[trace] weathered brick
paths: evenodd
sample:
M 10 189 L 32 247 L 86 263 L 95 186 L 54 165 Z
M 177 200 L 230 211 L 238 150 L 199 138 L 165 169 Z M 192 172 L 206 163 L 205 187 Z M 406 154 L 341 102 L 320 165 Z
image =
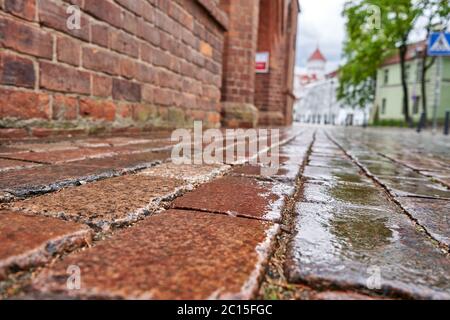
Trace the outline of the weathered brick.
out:
M 83 48 L 83 67 L 91 70 L 98 71 L 106 73 L 113 75 L 120 75 L 120 60 L 118 56 L 112 53 L 105 50 L 101 50 L 94 48 Z
M 138 28 L 137 32 L 139 37 L 143 39 L 156 46 L 160 46 L 161 38 L 160 31 L 156 28 L 150 24 L 143 20 L 139 20 L 137 28 Z
M 44 119 L 51 119 L 51 108 L 49 102 L 49 96 L 46 94 L 24 91 L 7 90 L 0 88 L 0 110 L 1 114 L 0 118 L 7 118 L 7 117 L 23 119 L 31 119 L 35 118 Z
M 253 179 L 240 177 L 225 177 L 201 186 L 198 189 L 175 200 L 173 204 L 174 208 L 198 210 L 231 215 L 246 216 L 278 220 L 281 216 L 281 212 L 284 196 L 293 191 L 290 187 L 281 184 L 258 181 Z
M 158 76 L 158 74 L 156 68 L 147 65 L 142 63 L 138 63 L 137 65 L 136 63 L 136 68 L 137 68 L 135 77 L 138 81 L 157 85 L 159 81 Z
M 122 28 L 128 32 L 135 35 L 138 33 L 138 17 L 137 17 L 133 14 L 132 14 L 127 11 L 123 11 L 123 23 Z
M 58 61 L 64 62 L 75 66 L 79 66 L 81 57 L 81 45 L 77 42 L 67 37 L 58 37 L 57 44 L 57 57 Z
M 120 7 L 116 4 L 108 0 L 85 0 L 84 8 L 87 12 L 100 19 L 116 27 L 120 28 L 122 25 L 122 18 L 121 11 Z
M 139 16 L 141 16 L 143 13 L 143 3 L 146 1 L 138 0 L 116 0 L 117 4 L 118 3 L 130 11 Z
M 28 167 L 36 166 L 38 164 L 32 164 L 32 163 L 15 160 L 5 159 L 1 159 L 0 157 L 0 172 L 4 172 L 7 171 L 20 169 Z
M 126 77 L 124 78 L 131 79 L 136 78 L 137 70 L 138 67 L 137 64 L 134 60 L 127 58 L 122 58 L 120 61 L 121 76 Z
M 50 90 L 56 91 L 86 94 L 90 94 L 90 77 L 89 73 L 72 68 L 45 62 L 40 62 L 40 87 Z
M 30 21 L 34 21 L 36 18 L 36 0 L 5 0 L 4 3 L 4 10 L 7 12 Z
M 140 155 L 139 159 L 131 157 L 131 159 L 124 159 L 120 157 L 115 157 L 103 159 L 92 159 L 56 165 L 49 165 L 30 168 L 14 171 L 0 172 L 0 190 L 6 190 L 18 197 L 22 197 L 56 191 L 68 186 L 80 185 L 80 181 L 88 182 L 97 180 L 103 178 L 110 177 L 118 172 L 123 171 L 127 168 L 150 162 L 151 162 L 149 155 L 145 158 Z M 152 161 L 159 157 L 155 156 Z
M 39 57 L 51 59 L 53 55 L 53 40 L 50 34 L 46 32 L 30 26 L 24 23 L 18 21 L 14 21 L 0 16 L 0 34 L 2 35 L 0 38 L 0 45 L 3 47 L 12 49 L 24 53 Z
M 13 205 L 15 209 L 37 214 L 42 213 L 52 216 L 62 216 L 66 219 L 85 222 L 101 228 L 133 222 L 155 211 L 158 207 L 158 202 L 176 194 L 179 188 L 183 186 L 185 182 L 174 179 L 165 179 L 153 177 L 129 175 L 100 181 L 74 188 L 69 188 L 61 191 L 56 194 L 51 194 L 19 202 Z
M 89 41 L 89 20 L 83 15 L 81 15 L 80 24 L 80 28 L 76 28 L 72 29 L 68 28 L 67 23 L 69 16 L 66 11 L 68 6 L 49 0 L 40 0 L 38 8 L 39 14 L 39 21 L 45 26 L 55 29 L 64 33 L 69 34 L 86 41 Z
M 109 47 L 109 42 L 110 35 L 109 28 L 107 25 L 99 24 L 92 24 L 91 27 L 91 39 L 92 43 L 105 47 Z
M 92 95 L 100 97 L 110 97 L 112 94 L 112 79 L 109 77 L 94 75 L 92 77 Z
M 130 36 L 123 32 L 112 32 L 111 35 L 111 48 L 114 50 L 132 57 L 137 58 L 139 54 L 139 46 L 138 44 L 133 37 Z
M 10 156 L 10 158 L 18 160 L 31 161 L 39 163 L 54 164 L 58 164 L 66 162 L 71 162 L 83 160 L 92 157 L 103 157 L 111 155 L 111 150 L 107 149 L 99 148 L 74 148 L 72 149 L 54 150 L 38 152 L 34 152 L 18 153 Z
M 78 99 L 70 97 L 67 97 L 63 95 L 55 95 L 53 98 L 53 120 L 73 120 L 77 119 L 78 113 Z
M 53 267 L 44 271 L 33 284 L 34 289 L 42 293 L 62 293 L 68 296 L 89 298 L 93 292 L 97 298 L 160 299 L 252 299 L 259 289 L 258 280 L 265 266 L 270 250 L 270 243 L 279 227 L 270 223 L 247 219 L 240 219 L 198 212 L 169 210 L 170 211 L 150 217 L 133 227 L 118 233 L 112 238 L 91 249 L 71 256 Z M 83 285 L 80 291 L 69 292 L 66 285 L 67 269 L 68 265 L 78 265 L 81 269 Z
M 8 211 L 0 211 L 0 240 L 2 244 L 0 248 L 0 280 L 6 279 L 7 274 L 32 267 L 40 266 L 47 262 L 55 255 L 76 249 L 91 242 L 92 234 L 90 229 L 82 225 L 57 219 L 27 215 L 21 213 Z
M 79 108 L 80 116 L 87 117 L 98 120 L 114 121 L 115 119 L 116 105 L 111 101 L 97 100 L 86 98 L 81 98 Z
M 138 83 L 122 80 L 118 79 L 114 79 L 113 82 L 113 98 L 116 100 L 125 100 L 133 102 L 139 102 L 141 99 L 141 85 Z
M 0 139 L 19 139 L 24 138 L 28 136 L 28 132 L 23 128 L 1 128 L 0 131 Z
M 36 80 L 35 71 L 33 63 L 30 59 L 23 58 L 15 55 L 9 54 L 4 52 L 0 52 L 0 84 L 11 85 L 21 87 L 34 88 Z

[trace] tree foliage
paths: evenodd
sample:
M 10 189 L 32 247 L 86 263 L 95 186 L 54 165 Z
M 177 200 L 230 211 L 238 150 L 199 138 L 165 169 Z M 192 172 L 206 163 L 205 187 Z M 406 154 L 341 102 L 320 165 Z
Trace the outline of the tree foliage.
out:
M 340 86 L 338 92 L 339 99 L 352 107 L 364 107 L 373 102 L 375 97 L 377 71 L 382 62 L 390 55 L 398 53 L 401 61 L 404 111 L 405 120 L 409 121 L 409 100 L 405 66 L 408 42 L 412 31 L 420 18 L 431 15 L 448 16 L 447 10 L 449 5 L 448 0 L 349 0 L 345 5 L 343 14 L 346 19 L 346 37 L 343 56 L 346 63 L 340 68 Z

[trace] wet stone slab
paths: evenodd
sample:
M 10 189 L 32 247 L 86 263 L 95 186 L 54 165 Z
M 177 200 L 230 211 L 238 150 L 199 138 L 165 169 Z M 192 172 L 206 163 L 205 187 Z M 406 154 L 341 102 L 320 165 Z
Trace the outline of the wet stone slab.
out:
M 450 283 L 447 278 L 450 267 L 450 260 L 427 238 L 416 230 L 411 221 L 394 207 L 390 210 L 382 209 L 361 208 L 307 203 L 298 203 L 295 235 L 289 246 L 286 267 L 290 282 L 305 283 L 319 287 L 338 287 L 342 289 L 367 289 L 368 281 L 375 270 L 381 277 L 381 289 L 374 291 L 388 295 L 401 295 L 405 297 L 432 299 L 450 299 Z
M 303 175 L 305 177 L 314 180 L 325 181 L 338 182 L 361 183 L 366 183 L 370 181 L 366 176 L 362 174 L 356 166 L 352 168 L 342 169 L 338 168 L 318 167 L 308 165 L 305 168 Z
M 421 176 L 417 173 L 412 170 L 397 164 L 391 162 L 385 161 L 379 161 L 375 162 L 373 161 L 369 162 L 363 161 L 361 163 L 372 175 L 379 176 L 393 176 L 409 178 L 421 178 Z
M 337 168 L 341 168 L 350 169 L 355 167 L 355 166 L 351 161 L 343 159 L 329 158 L 320 157 L 320 158 L 315 157 L 311 157 L 311 159 L 309 159 L 309 165 L 311 166 L 320 167 Z
M 269 253 L 270 243 L 278 229 L 277 225 L 268 222 L 195 212 L 171 210 L 150 217 L 130 228 L 115 234 L 113 238 L 100 243 L 95 247 L 70 256 L 39 275 L 33 285 L 34 289 L 42 294 L 53 294 L 89 298 L 165 299 L 251 299 L 258 289 L 258 283 Z M 78 265 L 81 270 L 81 291 L 67 291 L 66 286 L 67 275 L 66 270 L 69 265 Z
M 62 142 L 46 143 L 33 142 L 21 143 L 13 144 L 12 147 L 17 149 L 20 150 L 28 151 L 36 153 L 48 152 L 57 151 L 69 150 L 78 149 L 77 145 L 74 142 L 70 141 L 60 141 Z
M 58 164 L 66 162 L 72 162 L 86 159 L 91 158 L 99 158 L 106 157 L 114 155 L 113 151 L 109 148 L 81 148 L 79 149 L 59 150 L 55 151 L 43 152 L 32 152 L 15 154 L 8 157 L 12 159 L 30 161 L 38 163 L 53 164 Z
M 373 184 L 341 183 L 320 182 L 316 182 L 308 182 L 304 184 L 304 190 L 303 199 L 307 202 L 334 204 L 350 204 L 354 206 L 362 206 L 380 208 L 386 207 L 387 200 L 387 196 L 380 188 L 376 188 Z
M 129 175 L 95 182 L 76 187 L 64 189 L 58 192 L 14 203 L 11 207 L 16 210 L 49 216 L 59 217 L 69 220 L 82 222 L 98 228 L 107 229 L 111 226 L 123 225 L 136 221 L 157 210 L 160 201 L 170 199 L 184 189 L 185 182 L 180 180 L 139 175 Z
M 9 273 L 41 265 L 57 254 L 73 250 L 91 241 L 92 234 L 90 229 L 85 226 L 52 218 L 28 215 L 2 210 L 0 214 L 0 280 L 3 280 Z
M 46 165 L 23 169 L 4 172 L 0 172 L 0 192 L 9 193 L 18 198 L 55 191 L 65 187 L 78 184 L 82 181 L 93 181 L 102 178 L 110 177 L 114 174 L 100 168 L 84 165 L 75 164 L 52 165 Z
M 272 155 L 277 162 L 264 165 L 258 164 L 257 165 L 249 164 L 242 166 L 235 166 L 231 172 L 232 175 L 252 176 L 256 177 L 276 179 L 288 183 L 293 184 L 299 174 L 300 169 L 307 154 L 307 150 L 301 150 L 298 152 L 294 152 Z
M 154 152 L 148 152 L 133 154 L 119 155 L 111 157 L 102 158 L 98 159 L 89 159 L 77 162 L 73 162 L 73 164 L 80 165 L 102 169 L 106 171 L 112 171 L 118 173 L 125 173 L 132 172 L 138 170 L 146 169 L 155 165 L 163 162 L 170 158 L 170 152 L 166 151 L 156 151 Z
M 411 198 L 397 198 L 397 199 L 405 210 L 436 239 L 450 247 L 450 201 L 433 199 Z
M 320 300 L 341 301 L 348 301 L 369 300 L 378 300 L 378 298 L 376 298 L 369 296 L 349 291 L 348 292 L 344 291 L 326 291 L 317 294 L 313 296 L 314 300 Z
M 173 204 L 173 208 L 198 210 L 235 216 L 251 217 L 277 221 L 281 218 L 281 213 L 284 202 L 284 197 L 291 194 L 294 190 L 292 186 L 276 182 L 259 181 L 255 179 L 244 177 L 227 176 L 202 185 L 197 189 L 175 200 Z
M 165 163 L 145 170 L 139 173 L 141 175 L 183 180 L 188 183 L 195 184 L 205 183 L 211 180 L 216 176 L 221 175 L 228 171 L 230 167 L 226 165 L 203 165 L 175 164 L 171 162 L 169 163 Z
M 32 167 L 37 165 L 32 163 L 27 162 L 12 160 L 8 159 L 4 159 L 0 158 L 0 172 L 4 172 L 7 171 L 20 169 Z
M 379 181 L 384 185 L 396 196 L 415 196 L 426 197 L 450 199 L 450 191 L 444 186 L 442 184 L 436 183 L 427 178 L 419 179 L 410 179 L 391 177 L 380 177 Z

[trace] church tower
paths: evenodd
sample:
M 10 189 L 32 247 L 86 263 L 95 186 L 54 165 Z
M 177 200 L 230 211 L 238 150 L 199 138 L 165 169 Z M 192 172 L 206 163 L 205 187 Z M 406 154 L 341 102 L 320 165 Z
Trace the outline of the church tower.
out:
M 325 78 L 326 66 L 327 61 L 323 54 L 322 53 L 318 47 L 309 58 L 307 64 L 307 72 L 310 77 L 314 77 L 314 75 L 316 79 L 321 80 Z

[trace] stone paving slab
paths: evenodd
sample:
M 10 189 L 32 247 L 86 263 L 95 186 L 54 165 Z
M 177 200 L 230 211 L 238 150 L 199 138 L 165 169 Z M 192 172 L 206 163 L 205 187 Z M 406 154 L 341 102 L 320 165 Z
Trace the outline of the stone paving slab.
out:
M 2 172 L 19 169 L 27 168 L 32 167 L 38 165 L 32 163 L 20 161 L 15 160 L 3 159 L 0 158 L 0 172 Z
M 50 192 L 58 190 L 67 186 L 79 184 L 81 180 L 86 182 L 108 177 L 112 177 L 112 172 L 107 172 L 96 167 L 84 165 L 77 165 L 75 162 L 70 164 L 50 165 L 40 166 L 5 172 L 0 172 L 0 192 L 11 194 L 18 198 L 22 197 Z
M 278 155 L 270 155 L 278 158 L 278 162 L 277 169 L 274 164 L 269 164 L 273 167 L 270 171 L 262 170 L 265 169 L 270 169 L 270 166 L 254 165 L 249 164 L 241 166 L 235 166 L 231 172 L 232 175 L 277 179 L 286 183 L 293 184 L 299 174 L 300 169 L 306 156 L 308 150 L 305 148 L 297 150 L 296 152 L 289 151 L 289 153 L 281 153 Z M 287 151 L 286 149 L 279 151 Z
M 360 173 L 358 169 L 354 167 L 345 169 L 338 168 L 318 167 L 308 165 L 305 168 L 303 175 L 305 177 L 313 180 L 326 181 L 331 181 L 359 183 L 366 183 L 370 181 L 367 177 Z
M 202 185 L 197 189 L 175 200 L 173 204 L 173 208 L 197 210 L 236 216 L 250 217 L 278 221 L 281 217 L 281 213 L 285 195 L 290 195 L 294 191 L 293 187 L 282 183 L 262 181 L 245 177 L 241 177 L 227 176 Z
M 92 235 L 91 230 L 85 226 L 70 222 L 63 221 L 56 219 L 38 216 L 26 215 L 20 213 L 3 210 L 0 213 L 0 280 L 4 280 L 7 275 L 12 272 L 42 265 L 54 256 L 54 255 L 73 250 L 90 242 Z
M 186 182 L 194 185 L 208 182 L 217 176 L 221 175 L 227 172 L 230 168 L 230 166 L 224 165 L 206 165 L 176 164 L 169 162 L 145 170 L 138 173 L 141 175 L 183 180 Z
M 379 208 L 385 207 L 387 202 L 387 195 L 380 188 L 376 188 L 373 184 L 351 183 L 344 183 L 340 182 L 338 183 L 310 181 L 303 184 L 303 188 L 304 192 L 303 197 L 304 201 L 316 203 L 337 204 L 348 204 L 350 203 L 355 206 L 361 206 Z
M 113 151 L 109 148 L 80 148 L 78 149 L 73 149 L 61 150 L 46 152 L 33 152 L 14 154 L 8 157 L 11 159 L 30 161 L 38 163 L 51 164 L 58 164 L 66 162 L 72 162 L 86 159 L 91 158 L 98 158 L 110 156 L 114 155 Z
M 180 180 L 139 175 L 130 175 L 89 183 L 81 186 L 64 189 L 58 192 L 14 203 L 11 208 L 25 212 L 63 218 L 69 220 L 86 223 L 97 228 L 107 229 L 113 226 L 118 226 L 134 222 L 157 210 L 160 201 L 171 198 L 180 192 L 185 185 L 184 181 Z
M 71 163 L 73 164 L 91 167 L 93 167 L 107 171 L 111 171 L 117 173 L 126 173 L 149 168 L 157 164 L 167 161 L 170 157 L 170 151 L 155 151 L 153 152 L 149 152 L 130 154 L 126 154 L 118 155 L 111 157 L 100 158 L 96 159 L 88 159 L 81 161 Z
M 379 299 L 369 296 L 349 291 L 325 291 L 314 295 L 313 298 L 315 300 L 320 300 L 341 301 L 350 301 L 379 300 Z
M 428 231 L 434 238 L 450 247 L 450 201 L 446 200 L 427 199 L 406 197 L 408 198 L 397 198 L 402 207 Z
M 53 143 L 35 142 L 17 143 L 10 145 L 10 146 L 18 151 L 23 151 L 39 153 L 45 152 L 49 152 L 69 150 L 78 149 L 78 146 L 74 142 L 69 140 L 70 141 L 51 142 Z
M 381 277 L 381 289 L 376 292 L 422 299 L 450 299 L 450 283 L 448 279 L 450 260 L 423 235 L 417 232 L 411 221 L 403 214 L 394 208 L 388 211 L 364 208 L 357 208 L 307 203 L 300 203 L 297 207 L 296 233 L 290 245 L 287 269 L 290 281 L 311 284 L 324 287 L 337 286 L 342 289 L 358 288 L 367 290 L 367 282 L 371 275 L 370 268 L 379 268 Z
M 418 179 L 409 179 L 393 177 L 379 177 L 378 180 L 384 185 L 396 196 L 402 197 L 403 196 L 412 196 L 425 197 L 442 198 L 450 200 L 450 191 L 444 186 L 440 184 L 432 182 L 431 180 L 426 178 Z
M 339 168 L 353 168 L 354 164 L 346 159 L 322 157 L 312 156 L 309 160 L 309 165 L 311 166 L 318 167 Z
M 88 182 L 111 177 L 148 168 L 167 160 L 170 156 L 170 152 L 166 151 L 160 151 L 158 152 L 149 152 L 136 154 L 120 155 L 110 157 L 95 159 L 90 159 L 55 165 L 44 165 L 12 171 L 2 172 L 0 169 L 0 201 L 9 201 L 11 194 L 19 198 L 36 194 L 46 193 L 58 190 L 65 187 L 79 184 L 81 182 Z
M 258 281 L 261 275 L 270 250 L 270 243 L 279 227 L 269 222 L 196 212 L 171 210 L 150 217 L 136 225 L 118 233 L 112 238 L 102 242 L 93 248 L 70 256 L 39 275 L 32 286 L 40 293 L 65 295 L 74 297 L 95 298 L 162 299 L 251 299 L 258 289 Z M 70 265 L 78 265 L 81 271 L 81 291 L 66 291 L 67 267 Z
M 408 168 L 400 166 L 397 164 L 387 161 L 376 161 L 378 162 L 372 161 L 371 162 L 365 161 L 360 161 L 361 164 L 372 174 L 376 176 L 392 176 L 408 178 L 423 178 L 421 175 Z

